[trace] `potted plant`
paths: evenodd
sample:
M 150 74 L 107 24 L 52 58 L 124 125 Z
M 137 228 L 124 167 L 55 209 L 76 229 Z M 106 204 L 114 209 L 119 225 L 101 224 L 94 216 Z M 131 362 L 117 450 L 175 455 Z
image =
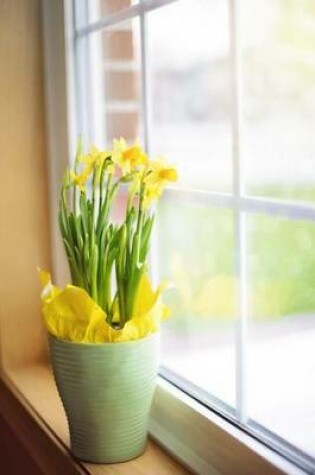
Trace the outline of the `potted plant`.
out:
M 69 265 L 72 283 L 61 289 L 52 284 L 49 273 L 41 271 L 43 315 L 48 332 L 52 365 L 56 383 L 69 423 L 71 447 L 74 455 L 83 460 L 98 463 L 110 463 L 124 461 L 135 457 L 142 453 L 146 445 L 148 417 L 157 374 L 159 355 L 159 323 L 170 313 L 160 299 L 165 283 L 153 291 L 148 272 L 148 253 L 154 218 L 153 205 L 161 195 L 166 184 L 177 180 L 176 169 L 168 165 L 164 159 L 150 160 L 137 141 L 130 147 L 122 138 L 113 142 L 112 150 L 99 150 L 92 146 L 87 154 L 83 153 L 81 140 L 78 141 L 74 170 L 66 170 L 61 189 L 59 217 L 60 229 Z M 123 216 L 119 221 L 113 219 L 113 210 L 119 193 L 126 195 Z

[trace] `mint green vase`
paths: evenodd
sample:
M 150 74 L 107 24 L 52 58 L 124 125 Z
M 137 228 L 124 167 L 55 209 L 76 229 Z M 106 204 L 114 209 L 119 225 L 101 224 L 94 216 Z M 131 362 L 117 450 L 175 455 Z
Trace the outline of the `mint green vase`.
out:
M 84 461 L 99 463 L 107 463 L 122 462 L 136 457 L 144 451 L 146 445 L 149 413 L 157 376 L 159 357 L 159 335 L 155 334 L 146 338 L 134 341 L 118 343 L 99 343 L 95 344 L 75 343 L 50 336 L 49 341 L 53 370 L 58 390 L 65 409 L 69 425 L 71 448 L 75 456 Z

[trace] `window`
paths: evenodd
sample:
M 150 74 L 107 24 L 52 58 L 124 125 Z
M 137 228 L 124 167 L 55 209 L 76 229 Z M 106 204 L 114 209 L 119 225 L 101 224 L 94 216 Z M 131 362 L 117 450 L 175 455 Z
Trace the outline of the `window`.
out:
M 104 145 L 120 134 L 131 140 L 140 136 L 150 154 L 164 153 L 179 165 L 181 180 L 180 185 L 166 193 L 161 205 L 153 252 L 154 272 L 162 276 L 170 276 L 176 285 L 167 298 L 174 315 L 164 327 L 161 376 L 307 470 L 314 468 L 315 446 L 315 280 L 315 142 L 313 133 L 315 117 L 315 5 L 309 0 L 138 0 L 74 1 L 77 127 L 85 139 Z

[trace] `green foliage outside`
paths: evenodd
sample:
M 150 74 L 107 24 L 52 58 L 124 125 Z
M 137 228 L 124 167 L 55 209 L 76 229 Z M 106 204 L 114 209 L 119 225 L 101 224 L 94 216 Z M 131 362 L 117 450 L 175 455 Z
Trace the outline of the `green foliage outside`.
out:
M 234 220 L 232 211 L 211 206 L 185 203 L 184 198 L 173 203 L 169 202 L 160 208 L 159 237 L 159 251 L 163 259 L 162 275 L 168 275 L 175 285 L 168 297 L 175 318 L 179 323 L 184 318 L 199 325 L 202 321 L 229 321 L 236 316 L 236 281 L 234 277 Z M 247 220 L 247 232 L 248 302 L 249 316 L 254 319 L 268 320 L 276 318 L 286 318 L 291 315 L 304 314 L 311 314 L 315 312 L 315 223 L 302 220 L 292 220 L 278 216 L 250 213 Z M 256 195 L 271 196 L 283 199 L 315 201 L 315 188 L 307 189 L 267 187 L 259 190 L 252 190 Z

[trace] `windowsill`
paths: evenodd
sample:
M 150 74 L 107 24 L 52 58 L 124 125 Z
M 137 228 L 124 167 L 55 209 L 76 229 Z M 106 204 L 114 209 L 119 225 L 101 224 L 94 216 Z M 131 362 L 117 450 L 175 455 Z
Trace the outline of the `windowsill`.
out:
M 78 461 L 73 456 L 70 449 L 67 420 L 56 388 L 51 369 L 48 364 L 40 363 L 9 371 L 1 378 L 9 389 L 3 392 L 3 383 L 0 387 L 0 412 L 8 422 L 18 437 L 46 475 L 58 473 L 68 474 L 85 473 L 99 475 L 105 474 L 136 475 L 187 475 L 191 473 L 167 451 L 178 454 L 179 460 L 195 469 L 197 473 L 230 474 L 251 475 L 254 466 L 257 474 L 272 475 L 305 473 L 281 457 L 210 411 L 205 412 L 200 405 L 178 390 L 161 381 L 158 386 L 156 396 L 153 403 L 150 427 L 161 446 L 149 438 L 146 450 L 142 456 L 128 462 L 117 464 L 92 464 Z M 199 449 L 195 453 L 196 441 Z
M 52 373 L 48 365 L 38 364 L 10 371 L 8 376 L 3 379 L 31 415 L 40 422 L 40 424 L 53 443 L 55 443 L 71 462 L 76 469 L 78 473 L 86 473 L 99 475 L 104 474 L 137 475 L 168 475 L 171 473 L 175 475 L 184 475 L 190 473 L 154 442 L 149 439 L 147 447 L 143 455 L 131 461 L 117 464 L 99 465 L 82 462 L 75 460 L 71 455 L 67 422 L 63 408 L 57 392 Z M 28 437 L 30 433 L 19 431 L 18 435 L 22 437 Z M 12 424 L 12 420 L 8 421 Z

